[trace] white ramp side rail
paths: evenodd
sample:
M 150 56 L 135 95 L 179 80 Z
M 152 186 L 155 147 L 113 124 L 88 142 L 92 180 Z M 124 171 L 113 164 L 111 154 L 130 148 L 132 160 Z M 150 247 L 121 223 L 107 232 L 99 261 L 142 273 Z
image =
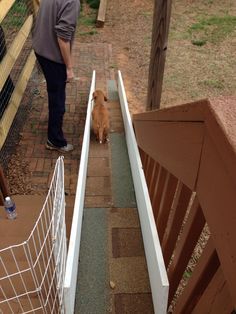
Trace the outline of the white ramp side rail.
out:
M 160 314 L 167 314 L 167 308 L 169 285 L 161 248 L 157 232 L 148 191 L 137 144 L 128 107 L 126 95 L 120 70 L 118 72 L 118 89 L 124 124 L 128 151 L 134 185 L 142 232 L 147 263 L 154 307 L 155 313 Z
M 59 157 L 57 161 L 48 194 L 38 218 L 27 240 L 20 244 L 11 246 L 4 249 L 0 250 L 0 313 L 48 313 L 65 313 L 63 301 L 63 289 L 66 258 L 67 253 L 66 242 L 65 208 L 64 187 L 64 172 L 63 157 Z
M 66 314 L 74 314 L 74 307 L 77 280 L 78 264 L 80 245 L 81 232 L 84 203 L 85 189 L 87 173 L 87 168 L 89 147 L 90 139 L 91 117 L 92 108 L 93 106 L 92 95 L 95 89 L 95 71 L 93 71 L 87 109 L 87 113 L 84 132 L 80 163 L 77 185 L 76 193 L 73 216 L 70 237 L 66 267 L 65 279 L 64 286 L 65 302 L 65 306 Z

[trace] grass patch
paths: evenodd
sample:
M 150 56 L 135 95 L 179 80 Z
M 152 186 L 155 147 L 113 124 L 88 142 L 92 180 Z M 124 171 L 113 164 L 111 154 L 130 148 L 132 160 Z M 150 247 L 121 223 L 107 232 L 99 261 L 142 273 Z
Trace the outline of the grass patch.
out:
M 206 44 L 206 40 L 193 40 L 190 42 L 194 45 L 198 46 L 202 46 Z
M 153 15 L 153 13 L 149 11 L 143 11 L 145 12 L 141 12 L 140 15 L 141 15 L 148 18 Z
M 218 80 L 210 79 L 212 80 L 208 79 L 210 80 L 205 80 L 199 83 L 201 85 L 212 88 L 216 89 L 220 89 L 220 90 L 224 89 L 224 85 L 222 81 Z
M 28 9 L 25 3 L 25 1 L 21 0 L 19 0 L 14 3 L 14 4 L 7 15 L 2 24 L 4 26 L 6 26 L 11 29 L 14 28 L 18 28 L 22 26 L 24 22 L 24 18 L 27 14 L 28 13 Z
M 98 33 L 96 30 L 90 30 L 92 31 L 79 32 L 79 35 L 83 36 L 90 35 L 94 35 Z
M 192 275 L 192 271 L 188 270 L 185 270 L 183 277 L 186 279 L 189 279 Z
M 201 19 L 199 22 L 192 24 L 190 28 L 189 27 L 189 32 L 192 38 L 191 42 L 196 45 L 200 45 L 199 46 L 203 45 L 207 42 L 209 42 L 213 44 L 216 44 L 222 41 L 228 36 L 232 33 L 233 33 L 236 28 L 236 16 L 226 15 L 224 16 L 212 16 L 208 18 Z M 201 44 L 198 43 L 203 43 Z
M 100 0 L 87 0 L 87 2 L 91 8 L 96 9 L 98 9 L 100 4 Z
M 84 26 L 94 26 L 96 21 L 96 18 L 95 17 L 83 16 L 79 19 L 79 23 Z

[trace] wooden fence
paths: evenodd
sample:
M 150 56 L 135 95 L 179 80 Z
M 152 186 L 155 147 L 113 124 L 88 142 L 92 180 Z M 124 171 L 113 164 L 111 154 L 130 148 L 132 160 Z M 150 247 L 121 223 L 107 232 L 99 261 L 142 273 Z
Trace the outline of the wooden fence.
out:
M 236 195 L 236 130 L 235 126 L 236 116 L 236 97 L 209 100 L 204 100 L 189 104 L 134 115 L 133 121 L 146 179 L 152 204 L 155 221 L 161 244 L 170 285 L 169 296 L 169 311 L 175 313 L 232 313 L 236 306 Z
M 29 0 L 25 1 L 19 0 L 0 0 L 0 11 L 1 41 L 0 50 L 4 52 L 0 61 L 0 82 L 1 104 L 4 108 L 0 122 L 0 149 L 4 143 L 14 118 L 19 106 L 35 63 L 35 57 L 30 45 L 30 34 L 35 16 L 38 6 L 38 0 Z M 9 99 L 4 100 L 3 91 L 9 95 Z M 22 52 L 28 45 L 23 57 Z M 10 82 L 12 87 L 5 87 Z

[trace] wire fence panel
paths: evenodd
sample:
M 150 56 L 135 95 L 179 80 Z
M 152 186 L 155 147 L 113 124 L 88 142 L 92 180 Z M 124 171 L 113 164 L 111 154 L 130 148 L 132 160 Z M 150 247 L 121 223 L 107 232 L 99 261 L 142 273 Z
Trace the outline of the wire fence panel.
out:
M 67 255 L 66 238 L 65 209 L 64 176 L 64 170 L 63 157 L 59 157 L 57 161 L 48 194 L 42 209 L 36 222 L 27 240 L 21 244 L 8 247 L 4 249 L 0 250 L 0 313 L 64 313 L 64 294 L 63 290 L 66 260 Z

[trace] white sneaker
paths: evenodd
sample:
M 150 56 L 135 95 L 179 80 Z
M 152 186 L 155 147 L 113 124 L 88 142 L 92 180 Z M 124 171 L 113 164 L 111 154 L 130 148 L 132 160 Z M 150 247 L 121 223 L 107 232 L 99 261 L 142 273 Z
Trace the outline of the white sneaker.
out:
M 52 150 L 56 150 L 60 152 L 69 152 L 73 150 L 74 148 L 72 144 L 68 144 L 65 146 L 59 147 L 54 145 L 48 140 L 46 144 L 46 149 Z

